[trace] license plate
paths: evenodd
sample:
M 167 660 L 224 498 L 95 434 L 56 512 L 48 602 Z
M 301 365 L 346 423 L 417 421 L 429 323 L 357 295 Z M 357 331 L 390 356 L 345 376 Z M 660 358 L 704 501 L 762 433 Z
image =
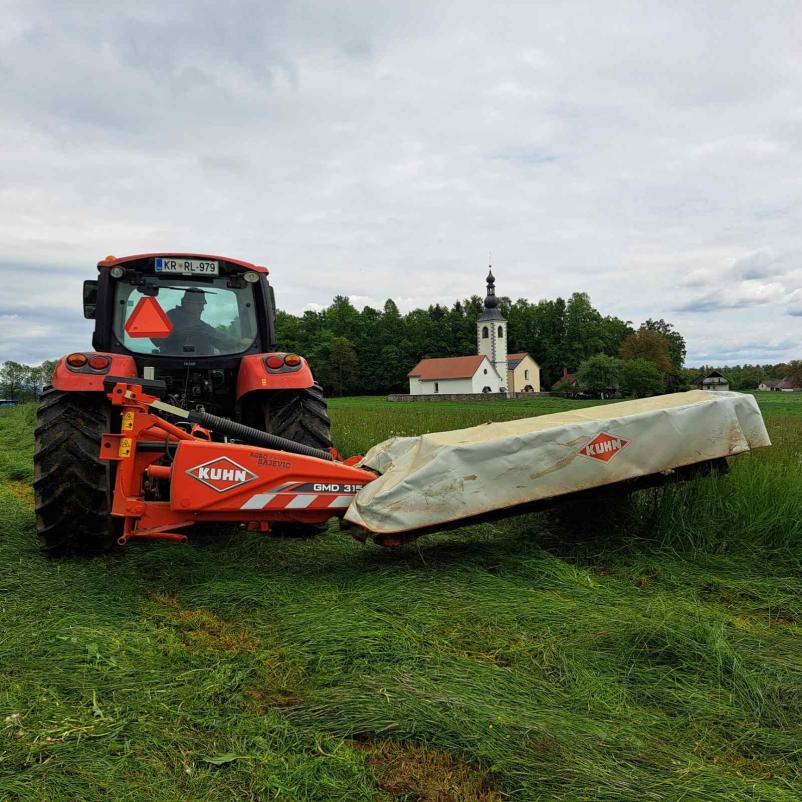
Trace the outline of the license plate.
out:
M 161 273 L 195 274 L 210 275 L 218 275 L 219 271 L 219 264 L 217 261 L 176 258 L 169 258 L 157 257 L 155 260 L 155 271 Z

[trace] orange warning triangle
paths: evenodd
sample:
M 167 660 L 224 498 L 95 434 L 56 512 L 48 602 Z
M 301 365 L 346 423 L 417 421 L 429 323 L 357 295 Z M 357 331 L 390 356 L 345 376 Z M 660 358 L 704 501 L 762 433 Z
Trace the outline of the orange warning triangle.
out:
M 125 324 L 124 329 L 131 338 L 152 338 L 157 339 L 166 338 L 173 331 L 173 325 L 155 297 L 148 296 L 141 298 Z

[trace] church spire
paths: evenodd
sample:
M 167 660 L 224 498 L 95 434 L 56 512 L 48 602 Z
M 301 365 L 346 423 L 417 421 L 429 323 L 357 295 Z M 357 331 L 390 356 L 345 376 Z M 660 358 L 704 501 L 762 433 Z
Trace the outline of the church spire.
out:
M 495 293 L 495 278 L 492 272 L 492 265 L 490 265 L 486 281 L 487 288 L 484 303 L 484 309 L 479 319 L 482 320 L 504 320 L 498 308 L 498 299 Z
M 485 309 L 492 309 L 497 307 L 498 301 L 495 295 L 495 279 L 492 273 L 492 265 L 490 265 L 488 275 L 486 279 L 487 287 L 487 292 L 484 304 Z

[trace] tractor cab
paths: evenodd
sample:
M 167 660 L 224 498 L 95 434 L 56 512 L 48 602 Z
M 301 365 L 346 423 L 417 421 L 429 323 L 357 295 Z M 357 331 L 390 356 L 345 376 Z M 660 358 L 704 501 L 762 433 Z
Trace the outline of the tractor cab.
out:
M 166 382 L 170 394 L 176 402 L 189 408 L 200 407 L 236 417 L 241 413 L 236 406 L 243 365 L 275 350 L 275 303 L 266 268 L 238 260 L 197 254 L 147 254 L 121 258 L 109 257 L 98 263 L 99 279 L 84 283 L 84 316 L 96 320 L 92 343 L 99 353 L 125 355 L 133 359 L 137 374 Z
M 275 347 L 274 299 L 265 268 L 242 261 L 196 255 L 142 255 L 118 259 L 109 257 L 98 264 L 99 279 L 84 283 L 84 316 L 96 321 L 93 344 L 97 351 L 132 354 L 138 363 L 146 364 L 153 357 L 179 367 L 201 359 L 227 363 L 249 352 L 269 352 Z
M 208 431 L 212 441 L 240 440 L 246 431 L 264 432 L 299 453 L 325 453 L 332 446 L 325 398 L 306 360 L 300 355 L 277 350 L 275 331 L 275 302 L 266 267 L 235 259 L 192 253 L 154 253 L 117 258 L 110 256 L 98 263 L 98 278 L 83 282 L 83 316 L 95 321 L 91 350 L 74 352 L 59 359 L 39 407 L 35 457 L 37 522 L 41 546 L 47 554 L 90 553 L 112 548 L 118 535 L 111 511 L 115 465 L 101 459 L 101 443 L 104 435 L 126 439 L 133 420 L 125 419 L 108 395 L 107 382 L 154 388 L 173 411 L 169 439 L 187 437 L 187 415 L 208 415 L 228 421 L 228 431 Z M 155 473 L 135 489 L 143 498 L 165 503 L 161 481 Z M 285 526 L 309 529 L 310 518 L 285 516 Z M 158 467 L 163 475 L 172 452 L 168 448 Z

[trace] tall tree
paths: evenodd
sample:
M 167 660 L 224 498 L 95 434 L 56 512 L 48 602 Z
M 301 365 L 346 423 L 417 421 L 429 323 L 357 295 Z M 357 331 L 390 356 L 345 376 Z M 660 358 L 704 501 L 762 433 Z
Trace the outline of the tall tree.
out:
M 587 294 L 577 292 L 572 294 L 567 303 L 565 310 L 565 335 L 563 347 L 564 360 L 568 368 L 575 370 L 585 358 L 603 351 L 604 343 L 602 335 L 601 316 L 593 307 Z
M 351 341 L 344 337 L 333 336 L 329 334 L 321 347 L 318 358 L 319 369 L 317 369 L 320 380 L 330 395 L 341 396 L 361 391 L 358 381 L 358 363 L 357 356 Z
M 3 363 L 2 368 L 0 368 L 0 388 L 4 396 L 16 401 L 24 399 L 26 385 L 30 382 L 31 367 L 27 365 L 10 360 Z
M 674 367 L 669 354 L 669 343 L 667 337 L 656 330 L 641 327 L 638 331 L 626 338 L 621 345 L 620 352 L 621 357 L 625 359 L 645 359 L 653 363 L 663 375 L 673 374 Z
M 651 361 L 644 359 L 631 359 L 621 361 L 621 390 L 624 395 L 636 397 L 643 397 L 656 395 L 665 391 L 665 378 Z
M 678 374 L 684 365 L 686 356 L 686 344 L 685 340 L 682 336 L 675 328 L 673 324 L 668 323 L 662 319 L 657 320 L 647 319 L 644 323 L 642 327 L 648 330 L 656 331 L 663 335 L 668 341 L 668 352 L 674 369 L 674 373 Z
M 598 394 L 616 391 L 619 387 L 623 361 L 600 353 L 583 360 L 576 374 L 578 383 L 582 389 L 593 394 Z

